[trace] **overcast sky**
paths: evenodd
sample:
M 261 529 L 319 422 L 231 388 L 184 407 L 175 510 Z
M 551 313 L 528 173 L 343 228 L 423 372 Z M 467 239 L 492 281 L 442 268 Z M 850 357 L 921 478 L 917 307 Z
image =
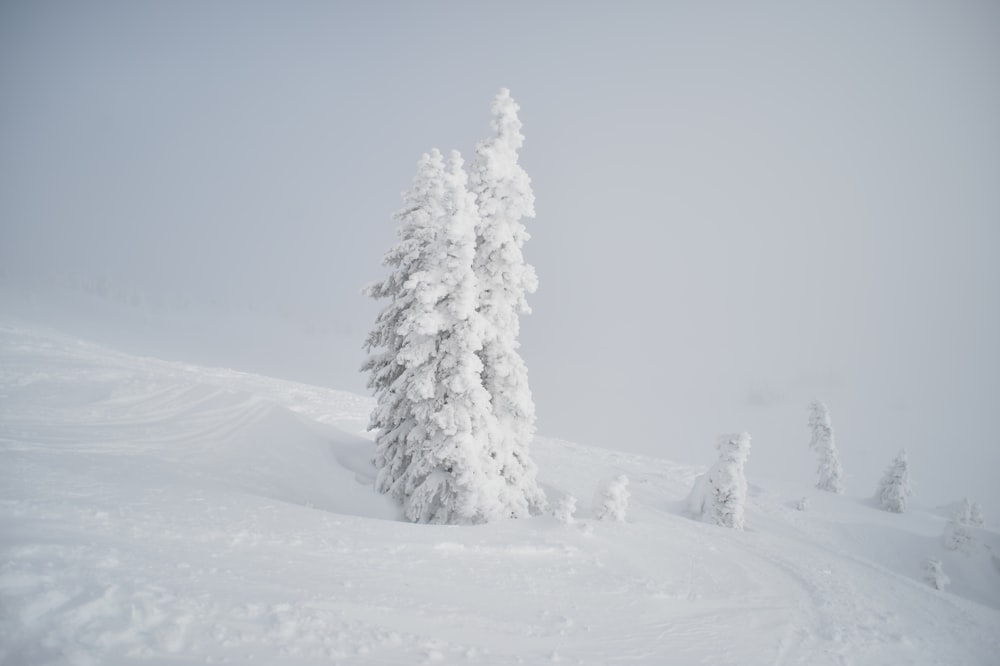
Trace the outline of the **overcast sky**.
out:
M 972 495 L 1000 513 L 1000 492 L 993 478 L 1000 466 L 1000 109 L 1000 3 L 923 1 L 826 3 L 664 2 L 4 2 L 0 10 L 0 260 L 8 276 L 102 273 L 149 292 L 210 294 L 221 301 L 254 303 L 260 315 L 278 311 L 335 320 L 329 334 L 269 347 L 246 367 L 362 392 L 361 342 L 377 311 L 358 289 L 383 275 L 380 256 L 395 241 L 392 216 L 424 150 L 457 148 L 467 156 L 489 132 L 489 101 L 502 86 L 520 103 L 526 141 L 520 160 L 534 182 L 537 212 L 526 253 L 541 277 L 521 338 L 538 409 L 541 434 L 707 465 L 718 433 L 747 429 L 754 437 L 749 472 L 814 481 L 805 406 L 816 397 L 829 403 L 851 493 L 867 494 L 898 448 L 909 447 L 918 496 L 930 504 Z

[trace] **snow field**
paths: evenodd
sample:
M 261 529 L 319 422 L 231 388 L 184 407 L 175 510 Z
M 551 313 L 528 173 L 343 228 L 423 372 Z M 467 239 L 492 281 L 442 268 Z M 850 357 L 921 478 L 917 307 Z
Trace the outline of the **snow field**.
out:
M 7 665 L 172 663 L 583 664 L 993 664 L 1000 653 L 1000 572 L 994 563 L 1000 540 L 990 529 L 974 528 L 978 549 L 969 555 L 945 550 L 940 539 L 947 517 L 915 507 L 900 516 L 879 511 L 872 500 L 812 490 L 808 469 L 794 495 L 773 494 L 750 480 L 745 532 L 701 523 L 687 514 L 683 503 L 700 468 L 537 437 L 533 452 L 550 505 L 567 494 L 588 499 L 606 479 L 626 474 L 631 496 L 625 522 L 595 521 L 589 501 L 579 502 L 572 525 L 548 516 L 469 527 L 414 525 L 399 521 L 397 506 L 372 491 L 371 442 L 360 433 L 372 401 L 345 393 L 232 371 L 127 356 L 26 324 L 0 322 L 0 663 Z M 942 593 L 924 583 L 921 565 L 927 557 L 939 558 L 952 583 Z M 809 510 L 793 508 L 805 492 Z

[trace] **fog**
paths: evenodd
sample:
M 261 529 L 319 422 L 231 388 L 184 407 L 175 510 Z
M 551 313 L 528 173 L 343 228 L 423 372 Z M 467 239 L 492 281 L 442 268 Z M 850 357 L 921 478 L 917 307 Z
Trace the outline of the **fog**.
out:
M 543 435 L 707 465 L 719 433 L 746 430 L 755 438 L 747 473 L 807 487 L 816 480 L 805 415 L 809 400 L 824 399 L 830 407 L 851 494 L 868 494 L 897 450 L 908 447 L 918 502 L 931 505 L 970 496 L 984 503 L 989 523 L 1000 513 L 1000 448 L 995 423 L 1000 407 L 1000 5 L 988 2 L 889 2 L 828 3 L 490 3 L 8 2 L 0 6 L 0 255 L 5 281 L 20 288 L 105 282 L 142 294 L 145 310 L 163 313 L 159 330 L 130 336 L 136 351 L 154 351 L 363 392 L 361 344 L 379 306 L 359 295 L 361 286 L 382 276 L 381 255 L 394 242 L 394 212 L 422 151 L 457 148 L 467 156 L 489 132 L 489 102 L 501 86 L 519 101 L 526 140 L 520 161 L 532 178 L 538 211 L 525 252 L 541 279 L 521 336 Z M 192 302 L 213 324 L 180 333 Z M 264 335 L 265 321 L 285 322 L 289 337 Z M 77 321 L 103 317 L 104 311 L 80 309 Z

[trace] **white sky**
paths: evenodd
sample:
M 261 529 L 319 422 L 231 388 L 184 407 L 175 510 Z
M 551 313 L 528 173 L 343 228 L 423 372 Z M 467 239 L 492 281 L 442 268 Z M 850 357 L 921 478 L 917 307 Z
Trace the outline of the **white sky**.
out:
M 995 419 L 1000 413 L 1000 73 L 1000 5 L 990 2 L 886 2 L 871 3 L 611 2 L 482 3 L 8 2 L 0 6 L 0 263 L 10 275 L 102 272 L 142 289 L 204 294 L 268 311 L 335 318 L 334 334 L 286 362 L 282 375 L 362 391 L 360 343 L 376 312 L 358 288 L 383 274 L 378 260 L 394 239 L 393 213 L 423 151 L 458 148 L 467 156 L 488 131 L 490 99 L 504 85 L 521 104 L 526 142 L 521 161 L 534 181 L 538 213 L 526 251 L 542 282 L 521 332 L 543 433 L 601 446 L 708 464 L 717 433 L 745 429 L 755 436 L 749 474 L 814 479 L 805 421 L 807 401 L 820 397 L 829 403 L 852 493 L 867 493 L 899 447 L 909 447 L 919 497 L 932 504 L 969 494 L 1000 512 L 1000 492 L 993 481 L 1000 459 Z

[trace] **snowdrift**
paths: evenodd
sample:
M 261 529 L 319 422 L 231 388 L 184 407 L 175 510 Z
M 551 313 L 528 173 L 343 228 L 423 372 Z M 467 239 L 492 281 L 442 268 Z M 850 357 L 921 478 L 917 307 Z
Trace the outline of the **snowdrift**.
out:
M 808 477 L 793 497 L 750 484 L 745 531 L 728 530 L 691 519 L 682 502 L 703 469 L 539 437 L 533 450 L 550 503 L 570 494 L 580 499 L 575 522 L 565 525 L 547 516 L 473 527 L 419 526 L 399 521 L 397 508 L 372 490 L 371 443 L 362 432 L 370 400 L 351 394 L 227 370 L 125 355 L 25 323 L 0 321 L 0 664 L 247 663 L 473 663 L 808 664 L 994 664 L 1000 649 L 1000 538 L 992 529 L 974 528 L 975 548 L 969 553 L 947 551 L 941 539 L 946 517 L 918 506 L 900 516 L 879 511 L 871 500 L 811 491 Z M 625 523 L 594 521 L 590 499 L 603 480 L 628 475 L 631 501 Z M 923 582 L 922 561 L 939 558 L 952 582 L 942 593 Z M 811 500 L 807 512 L 793 508 L 803 493 Z

